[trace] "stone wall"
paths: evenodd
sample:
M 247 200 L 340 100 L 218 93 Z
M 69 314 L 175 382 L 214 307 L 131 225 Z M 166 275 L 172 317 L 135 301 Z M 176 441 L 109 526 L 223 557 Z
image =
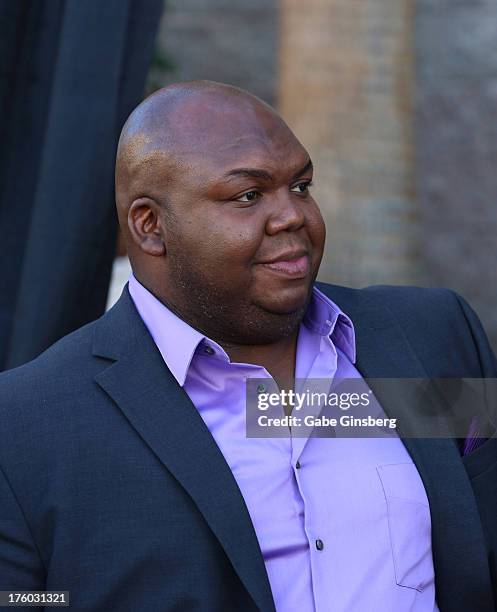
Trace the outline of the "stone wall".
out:
M 415 133 L 416 148 L 415 185 L 422 226 L 421 245 L 429 274 L 427 280 L 430 284 L 450 287 L 463 294 L 477 311 L 497 348 L 497 4 L 492 0 L 460 0 L 456 2 L 445 0 L 418 0 L 416 4 L 415 35 L 416 42 Z
M 164 57 L 166 70 L 161 69 L 160 61 L 156 63 L 158 69 L 152 76 L 155 86 L 162 86 L 175 81 L 195 79 L 207 79 L 221 81 L 247 89 L 270 104 L 274 104 L 277 79 L 278 0 L 167 0 L 158 38 L 158 52 Z

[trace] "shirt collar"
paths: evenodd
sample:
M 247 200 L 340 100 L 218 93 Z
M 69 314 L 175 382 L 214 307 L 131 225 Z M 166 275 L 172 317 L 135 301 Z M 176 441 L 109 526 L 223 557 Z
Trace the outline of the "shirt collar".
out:
M 129 281 L 129 289 L 131 297 L 139 313 L 169 369 L 179 384 L 184 385 L 190 364 L 200 344 L 204 345 L 206 352 L 213 348 L 228 361 L 228 356 L 220 346 L 180 318 L 161 302 L 131 274 Z M 318 289 L 313 287 L 311 300 L 303 321 L 307 328 L 323 336 L 329 336 L 334 344 L 344 352 L 354 364 L 356 359 L 355 334 L 353 324 L 349 317 L 333 302 Z
M 171 372 L 179 384 L 183 387 L 191 361 L 198 346 L 206 338 L 203 334 L 188 324 L 174 313 L 161 302 L 149 291 L 131 274 L 129 281 L 129 291 L 135 305 L 163 358 Z
M 323 336 L 329 336 L 336 347 L 338 347 L 355 365 L 356 359 L 356 350 L 355 331 L 352 321 L 349 316 L 342 311 L 338 305 L 325 295 L 314 285 L 310 303 L 304 317 L 303 323 L 309 329 Z

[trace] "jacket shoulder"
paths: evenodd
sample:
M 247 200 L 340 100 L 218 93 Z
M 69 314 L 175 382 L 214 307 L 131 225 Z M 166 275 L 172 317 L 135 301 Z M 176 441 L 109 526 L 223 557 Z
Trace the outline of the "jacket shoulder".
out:
M 373 285 L 362 288 L 357 288 L 318 282 L 317 287 L 337 303 L 346 303 L 355 308 L 359 308 L 366 303 L 371 303 L 391 309 L 396 316 L 406 314 L 410 311 L 416 312 L 418 317 L 422 315 L 422 311 L 432 307 L 437 310 L 453 310 L 460 311 L 458 299 L 458 294 L 452 290 L 447 288 L 414 286 L 410 285 Z
M 91 322 L 60 339 L 34 359 L 20 366 L 0 373 L 0 414 L 14 406 L 22 404 L 26 405 L 37 401 L 42 402 L 51 396 L 62 395 L 65 390 L 74 392 L 75 384 L 82 379 L 91 367 L 94 361 L 91 357 L 91 352 L 93 333 L 96 322 Z
M 497 361 L 478 315 L 463 297 L 452 289 L 413 286 L 407 285 L 374 285 L 359 289 L 319 283 L 318 287 L 341 307 L 352 319 L 355 324 L 365 312 L 372 317 L 387 311 L 389 319 L 396 321 L 416 352 L 431 372 L 443 372 L 438 376 L 497 377 Z M 369 325 L 374 326 L 374 321 L 368 321 Z

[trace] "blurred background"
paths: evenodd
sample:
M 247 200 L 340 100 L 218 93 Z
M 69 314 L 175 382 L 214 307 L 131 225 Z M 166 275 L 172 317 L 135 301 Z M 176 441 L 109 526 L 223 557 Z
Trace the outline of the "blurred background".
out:
M 448 287 L 461 293 L 478 313 L 496 349 L 497 336 L 497 3 L 485 0 L 166 0 L 0 0 L 0 369 L 10 368 L 34 357 L 61 336 L 99 316 L 117 299 L 130 271 L 117 231 L 113 193 L 113 167 L 118 134 L 128 114 L 146 94 L 177 80 L 205 78 L 241 86 L 275 106 L 311 154 L 315 167 L 314 193 L 327 223 L 328 240 L 319 280 L 357 287 L 381 283 Z

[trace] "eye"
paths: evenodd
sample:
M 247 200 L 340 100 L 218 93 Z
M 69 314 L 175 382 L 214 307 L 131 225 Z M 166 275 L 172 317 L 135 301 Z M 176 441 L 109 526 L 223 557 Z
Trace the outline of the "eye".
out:
M 307 194 L 310 186 L 312 185 L 312 181 L 308 180 L 310 181 L 304 181 L 297 184 L 293 187 L 291 189 L 292 192 L 302 194 Z
M 260 197 L 260 193 L 256 190 L 252 190 L 247 192 L 236 198 L 235 197 L 235 201 L 244 202 L 250 202 L 254 201 Z

